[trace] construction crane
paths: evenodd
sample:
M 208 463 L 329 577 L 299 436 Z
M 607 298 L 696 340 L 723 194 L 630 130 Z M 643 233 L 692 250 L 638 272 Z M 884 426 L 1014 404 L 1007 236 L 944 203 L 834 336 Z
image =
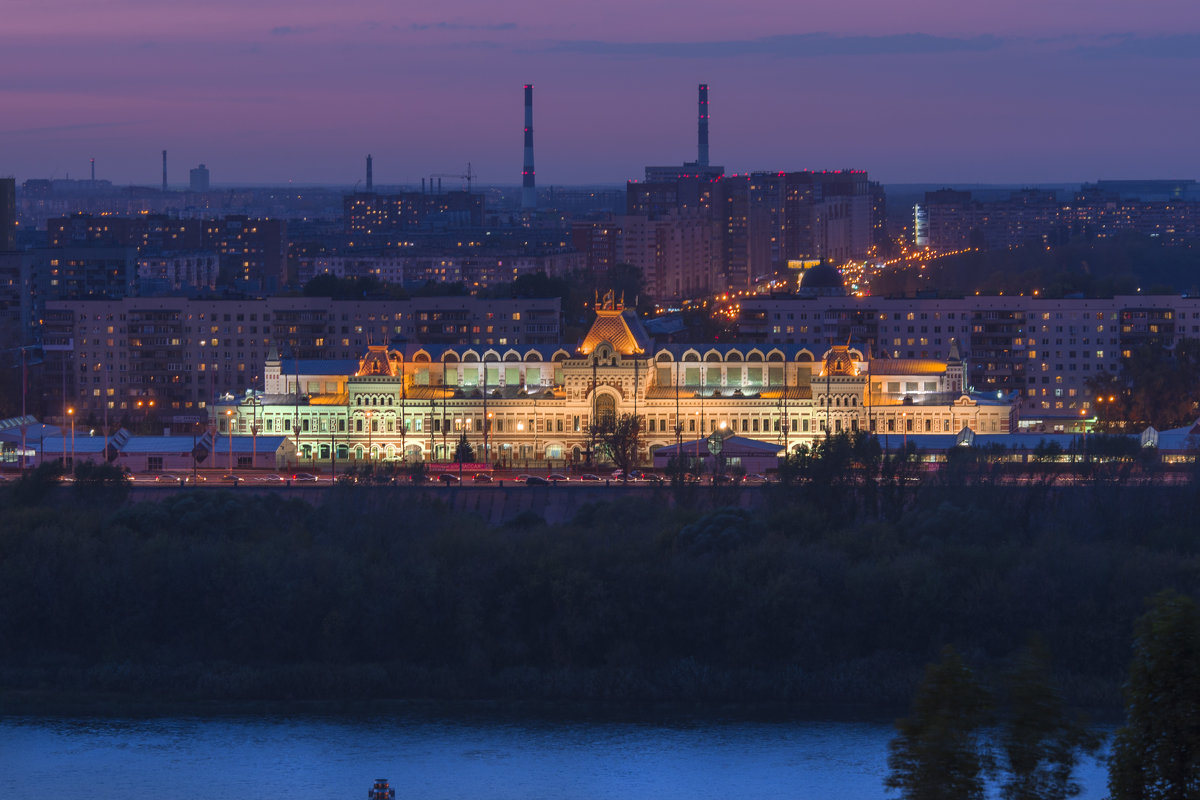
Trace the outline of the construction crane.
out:
M 439 173 L 434 173 L 430 175 L 430 184 L 432 189 L 434 178 L 456 178 L 465 180 L 466 184 L 466 189 L 468 193 L 471 191 L 472 180 L 479 176 L 472 171 L 471 163 L 468 162 L 465 173 L 461 174 Z M 440 194 L 440 179 L 438 182 L 438 190 Z

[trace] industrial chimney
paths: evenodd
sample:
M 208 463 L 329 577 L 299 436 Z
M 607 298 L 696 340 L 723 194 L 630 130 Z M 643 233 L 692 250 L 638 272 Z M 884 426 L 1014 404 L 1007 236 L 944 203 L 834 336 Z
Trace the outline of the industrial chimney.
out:
M 366 192 L 371 193 L 373 190 L 373 180 L 372 157 L 369 153 L 366 158 Z
M 168 191 L 167 160 L 167 150 L 162 150 L 162 190 L 164 193 Z
M 708 124 L 709 120 L 708 109 L 708 84 L 699 84 L 698 131 L 698 167 L 709 167 L 709 133 Z
M 524 89 L 525 117 L 524 136 L 524 155 L 523 182 L 521 208 L 525 210 L 532 210 L 536 208 L 535 172 L 533 150 L 533 88 L 532 84 L 525 84 Z

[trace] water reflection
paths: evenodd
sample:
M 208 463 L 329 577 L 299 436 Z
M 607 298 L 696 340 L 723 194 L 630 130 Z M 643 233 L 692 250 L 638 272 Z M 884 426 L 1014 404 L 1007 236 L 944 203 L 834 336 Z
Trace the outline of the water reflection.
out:
M 529 800 L 533 798 L 651 800 L 716 800 L 734 797 L 788 800 L 837 797 L 852 800 L 882 798 L 890 726 L 871 723 L 821 722 L 800 723 L 690 722 L 664 725 L 646 723 L 511 721 L 393 717 L 361 720 L 319 718 L 100 720 L 9 718 L 0 720 L 0 798 L 31 798 L 50 793 L 100 800 L 125 800 L 130 797 L 171 796 L 218 800 L 244 800 L 267 793 L 295 800 L 329 800 L 363 796 L 375 777 L 386 776 L 405 800 Z M 1105 795 L 1103 768 L 1089 760 L 1080 770 L 1085 800 L 1098 800 Z

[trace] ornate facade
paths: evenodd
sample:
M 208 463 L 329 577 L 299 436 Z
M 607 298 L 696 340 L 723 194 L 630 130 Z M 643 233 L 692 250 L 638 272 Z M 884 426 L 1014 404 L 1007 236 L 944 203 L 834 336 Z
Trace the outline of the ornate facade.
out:
M 273 351 L 265 365 L 265 391 L 222 401 L 211 409 L 215 431 L 237 435 L 282 434 L 294 438 L 301 465 L 322 466 L 366 460 L 449 460 L 464 433 L 481 460 L 516 465 L 587 463 L 595 447 L 590 432 L 593 421 L 605 415 L 635 414 L 645 420 L 644 462 L 649 463 L 655 450 L 722 430 L 792 450 L 832 432 L 861 430 L 912 436 L 970 430 L 982 433 L 1007 433 L 1015 428 L 1015 410 L 1010 402 L 965 392 L 963 360 L 870 359 L 862 348 L 849 345 L 828 346 L 731 344 L 655 346 L 634 314 L 610 295 L 597 307 L 595 323 L 579 346 L 370 346 L 359 361 L 282 361 Z

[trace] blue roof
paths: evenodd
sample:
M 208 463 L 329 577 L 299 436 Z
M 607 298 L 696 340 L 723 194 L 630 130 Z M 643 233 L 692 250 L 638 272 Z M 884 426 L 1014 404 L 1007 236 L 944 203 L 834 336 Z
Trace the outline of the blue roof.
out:
M 255 442 L 255 437 L 240 435 L 232 437 L 232 447 L 233 453 L 238 454 L 251 455 L 256 448 L 259 454 L 277 451 L 288 438 L 283 436 L 258 436 Z M 228 455 L 230 451 L 230 437 L 218 435 L 213 440 L 213 453 Z
M 359 367 L 358 359 L 285 359 L 281 363 L 281 375 L 285 377 L 290 376 L 294 377 L 298 373 L 303 376 L 320 375 L 339 376 L 354 375 Z
M 40 447 L 42 452 L 69 455 L 73 449 L 70 434 L 66 436 L 47 436 L 44 441 L 31 440 L 26 443 L 35 448 Z M 81 434 L 77 432 L 74 445 L 76 455 L 97 454 L 103 451 L 106 439 L 101 435 L 90 436 L 85 433 Z M 113 444 L 113 436 L 108 441 Z
M 744 455 L 759 454 L 765 456 L 774 456 L 785 450 L 783 446 L 776 442 L 767 442 L 746 437 L 734 436 L 726 436 L 723 441 L 722 452 L 731 455 Z M 681 448 L 684 455 L 695 455 L 698 450 L 704 455 L 709 455 L 707 437 L 683 442 L 679 445 L 671 445 L 660 448 L 656 451 L 656 457 L 663 456 L 674 456 Z
M 32 443 L 42 439 L 48 439 L 52 437 L 61 435 L 61 427 L 38 423 L 33 417 L 17 418 L 29 421 L 24 423 L 25 427 L 24 438 L 27 446 Z M 19 425 L 0 429 L 0 440 L 16 443 L 22 442 L 22 432 Z
M 174 435 L 175 436 L 132 436 L 120 449 L 123 454 L 190 453 L 195 445 L 202 442 L 203 437 L 198 437 Z

